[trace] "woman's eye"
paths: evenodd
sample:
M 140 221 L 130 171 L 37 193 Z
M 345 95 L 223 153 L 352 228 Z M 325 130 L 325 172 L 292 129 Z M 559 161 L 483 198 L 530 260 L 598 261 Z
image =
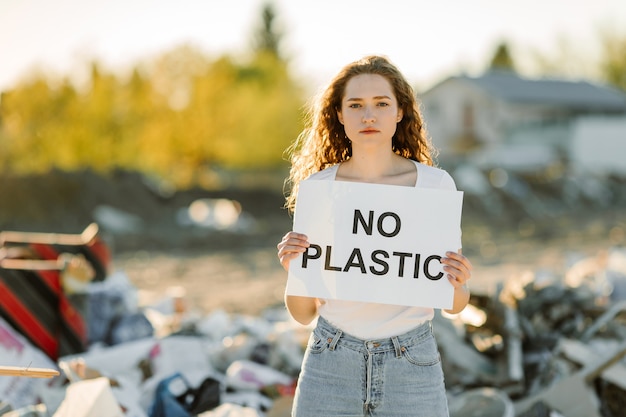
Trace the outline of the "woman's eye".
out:
M 352 103 L 354 104 L 350 104 L 349 107 L 352 108 L 359 108 L 360 106 L 360 104 L 356 103 Z
M 386 107 L 389 106 L 389 103 L 383 102 L 379 103 L 378 102 L 378 106 L 382 107 Z

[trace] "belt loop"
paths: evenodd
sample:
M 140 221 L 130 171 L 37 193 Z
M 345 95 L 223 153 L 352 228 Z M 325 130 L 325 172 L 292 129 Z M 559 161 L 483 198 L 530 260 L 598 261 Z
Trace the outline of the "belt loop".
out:
M 337 331 L 329 346 L 330 351 L 334 350 L 338 342 L 342 335 L 342 331 L 338 329 L 337 330 Z
M 401 347 L 397 336 L 395 336 L 391 338 L 392 342 L 393 343 L 397 359 L 401 357 Z

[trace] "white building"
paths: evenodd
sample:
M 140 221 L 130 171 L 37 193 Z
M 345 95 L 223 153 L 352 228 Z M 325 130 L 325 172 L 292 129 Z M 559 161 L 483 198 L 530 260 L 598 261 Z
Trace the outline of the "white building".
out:
M 591 172 L 598 175 L 619 174 L 626 178 L 626 117 L 613 118 L 591 117 L 581 117 L 572 123 L 571 136 L 571 144 L 569 153 L 571 167 L 575 171 Z
M 427 128 L 435 146 L 440 151 L 439 162 L 454 164 L 458 158 L 472 158 L 476 163 L 513 169 L 528 170 L 547 165 L 556 159 L 566 163 L 570 161 L 584 162 L 597 168 L 605 165 L 609 170 L 622 169 L 626 174 L 626 162 L 621 162 L 616 155 L 626 155 L 626 94 L 612 88 L 583 81 L 572 81 L 553 79 L 527 79 L 506 71 L 493 71 L 478 77 L 456 76 L 446 79 L 420 95 Z

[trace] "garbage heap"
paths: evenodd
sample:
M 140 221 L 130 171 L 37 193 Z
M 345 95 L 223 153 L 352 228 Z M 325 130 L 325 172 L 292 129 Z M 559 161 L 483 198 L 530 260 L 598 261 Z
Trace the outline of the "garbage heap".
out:
M 456 317 L 449 319 L 437 315 L 435 327 L 442 355 L 446 382 L 450 396 L 451 416 L 584 417 L 626 417 L 626 250 L 614 249 L 576 262 L 561 275 L 537 271 L 522 279 L 501 283 L 490 293 L 474 293 L 466 310 Z
M 0 319 L 0 365 L 57 369 L 60 375 L 47 379 L 0 375 L 0 415 L 7 417 L 84 417 L 96 415 L 142 417 L 257 417 L 290 416 L 290 406 L 310 329 L 291 320 L 283 308 L 270 309 L 258 316 L 233 314 L 220 310 L 205 314 L 186 307 L 184 291 L 174 288 L 151 305 L 140 305 L 137 291 L 122 271 L 114 271 L 103 280 L 83 286 L 69 298 L 80 304 L 87 324 L 88 347 L 83 351 L 52 358 L 4 319 Z M 479 293 L 475 291 L 465 312 L 449 318 L 437 313 L 434 326 L 441 353 L 448 391 L 451 416 L 512 417 L 564 416 L 568 417 L 625 416 L 626 404 L 626 251 L 617 249 L 611 252 L 613 262 L 591 272 L 576 264 L 560 276 L 536 273 L 526 279 L 501 283 L 494 291 Z
M 270 310 L 259 316 L 236 315 L 219 310 L 206 314 L 180 309 L 180 291 L 173 291 L 153 305 L 130 308 L 129 301 L 137 298 L 137 293 L 123 273 L 115 273 L 102 283 L 91 300 L 100 312 L 99 328 L 109 328 L 102 340 L 91 344 L 87 351 L 62 357 L 54 361 L 34 346 L 4 320 L 0 318 L 0 355 L 3 363 L 16 366 L 57 369 L 60 375 L 49 379 L 0 376 L 0 415 L 4 417 L 83 417 L 100 415 L 144 417 L 209 416 L 263 416 L 280 415 L 280 407 L 288 407 L 294 392 L 296 379 L 302 356 L 302 348 L 309 330 L 290 320 L 282 309 Z
M 278 399 L 288 402 L 292 395 L 308 330 L 289 320 L 283 308 L 255 317 L 231 315 L 219 310 L 206 315 L 187 306 L 183 288 L 173 288 L 152 304 L 140 303 L 139 293 L 123 271 L 113 271 L 108 244 L 100 237 L 98 224 L 92 223 L 80 234 L 68 234 L 0 231 L 0 415 L 11 417 L 73 417 L 106 416 L 160 417 L 202 415 L 263 416 L 280 411 Z

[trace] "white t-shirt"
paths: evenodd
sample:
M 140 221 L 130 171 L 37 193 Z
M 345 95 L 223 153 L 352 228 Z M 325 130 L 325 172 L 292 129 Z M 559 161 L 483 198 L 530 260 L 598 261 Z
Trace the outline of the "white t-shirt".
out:
M 433 318 L 435 311 L 431 308 L 404 306 L 330 299 L 322 299 L 322 304 L 319 308 L 319 314 L 336 327 L 353 336 L 368 340 L 386 338 L 405 333 Z M 414 161 L 416 165 L 417 173 L 416 187 L 434 188 L 450 190 L 456 190 L 455 182 L 449 174 L 444 170 L 419 163 Z M 306 180 L 320 180 L 335 181 L 339 164 L 310 175 Z M 457 248 L 461 248 L 460 240 Z

